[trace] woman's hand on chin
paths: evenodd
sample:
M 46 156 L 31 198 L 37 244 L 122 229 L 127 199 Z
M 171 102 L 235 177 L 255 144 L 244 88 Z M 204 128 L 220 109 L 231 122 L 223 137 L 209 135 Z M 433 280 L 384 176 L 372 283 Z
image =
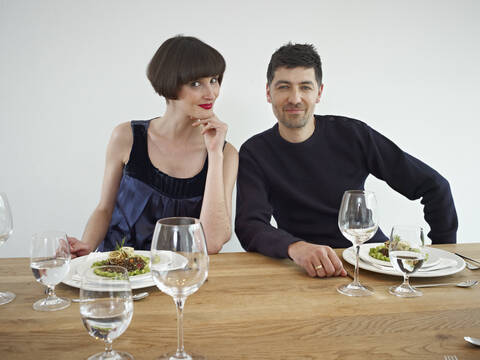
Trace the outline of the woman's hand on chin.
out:
M 228 125 L 221 121 L 214 115 L 212 117 L 205 119 L 198 119 L 191 125 L 195 127 L 201 126 L 201 133 L 204 137 L 205 142 L 208 153 L 218 152 L 222 153 L 223 148 L 226 135 L 228 129 Z

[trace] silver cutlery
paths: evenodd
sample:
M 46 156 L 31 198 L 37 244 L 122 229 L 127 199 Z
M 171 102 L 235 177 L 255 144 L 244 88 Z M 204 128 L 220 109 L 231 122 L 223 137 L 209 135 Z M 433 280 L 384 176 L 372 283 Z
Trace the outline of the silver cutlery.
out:
M 476 346 L 480 346 L 480 339 L 478 338 L 468 337 L 464 337 L 465 341 L 466 341 Z
M 468 263 L 470 262 L 465 262 L 466 266 L 469 270 L 476 270 L 480 269 L 480 266 L 478 266 Z
M 136 300 L 140 300 L 148 296 L 150 294 L 147 292 L 140 292 L 142 293 L 134 294 L 132 297 L 132 299 L 136 301 Z M 80 302 L 89 301 L 87 300 L 83 300 L 79 298 L 72 298 L 71 301 L 74 302 Z
M 458 360 L 457 356 L 455 355 L 445 355 L 444 358 L 444 360 Z
M 478 280 L 467 280 L 462 282 L 456 283 L 445 283 L 431 284 L 413 285 L 413 287 L 418 288 L 436 287 L 439 286 L 447 286 L 454 285 L 454 286 L 466 288 L 471 287 L 477 284 L 478 282 Z
M 460 254 L 458 253 L 456 253 L 454 254 L 464 259 L 475 263 L 479 265 L 480 265 L 480 261 L 476 260 Z

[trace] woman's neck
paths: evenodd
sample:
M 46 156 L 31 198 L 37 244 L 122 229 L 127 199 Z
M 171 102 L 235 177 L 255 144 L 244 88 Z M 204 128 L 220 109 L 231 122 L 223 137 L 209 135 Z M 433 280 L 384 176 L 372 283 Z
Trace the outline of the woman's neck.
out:
M 156 118 L 152 121 L 150 125 L 156 134 L 170 139 L 176 141 L 189 141 L 195 137 L 199 137 L 201 128 L 192 126 L 194 120 L 187 115 L 174 109 L 168 105 L 165 113 L 162 117 Z

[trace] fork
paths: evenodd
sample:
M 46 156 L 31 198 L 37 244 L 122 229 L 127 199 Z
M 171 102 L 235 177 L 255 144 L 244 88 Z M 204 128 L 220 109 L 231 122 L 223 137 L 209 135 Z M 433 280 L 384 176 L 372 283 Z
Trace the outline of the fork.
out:
M 466 267 L 470 270 L 476 270 L 480 269 L 480 266 L 474 265 L 466 261 L 465 260 Z
M 457 356 L 455 355 L 445 355 L 444 358 L 444 360 L 458 360 Z

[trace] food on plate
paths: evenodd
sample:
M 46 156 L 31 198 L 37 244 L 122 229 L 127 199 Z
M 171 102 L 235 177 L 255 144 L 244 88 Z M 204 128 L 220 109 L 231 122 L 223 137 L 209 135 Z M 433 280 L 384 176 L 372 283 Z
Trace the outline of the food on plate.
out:
M 369 251 L 369 255 L 374 258 L 378 260 L 389 262 L 390 261 L 389 256 L 389 241 L 384 242 L 386 243 L 371 248 Z
M 129 247 L 119 247 L 117 250 L 110 252 L 108 258 L 105 260 L 94 262 L 91 268 L 99 266 L 121 266 L 127 269 L 129 276 L 134 276 L 150 272 L 149 263 L 151 258 L 144 256 L 135 254 L 133 248 Z M 115 277 L 117 273 L 107 267 L 102 269 L 94 269 L 94 274 L 105 277 Z
M 375 247 L 370 248 L 369 252 L 369 256 L 381 261 L 390 262 L 389 254 L 389 250 L 390 240 L 388 240 L 383 244 L 379 245 Z M 392 240 L 396 242 L 397 251 L 409 251 L 420 252 L 420 250 L 411 248 L 408 243 L 402 241 L 398 235 Z M 428 252 L 425 256 L 425 261 L 428 260 Z

